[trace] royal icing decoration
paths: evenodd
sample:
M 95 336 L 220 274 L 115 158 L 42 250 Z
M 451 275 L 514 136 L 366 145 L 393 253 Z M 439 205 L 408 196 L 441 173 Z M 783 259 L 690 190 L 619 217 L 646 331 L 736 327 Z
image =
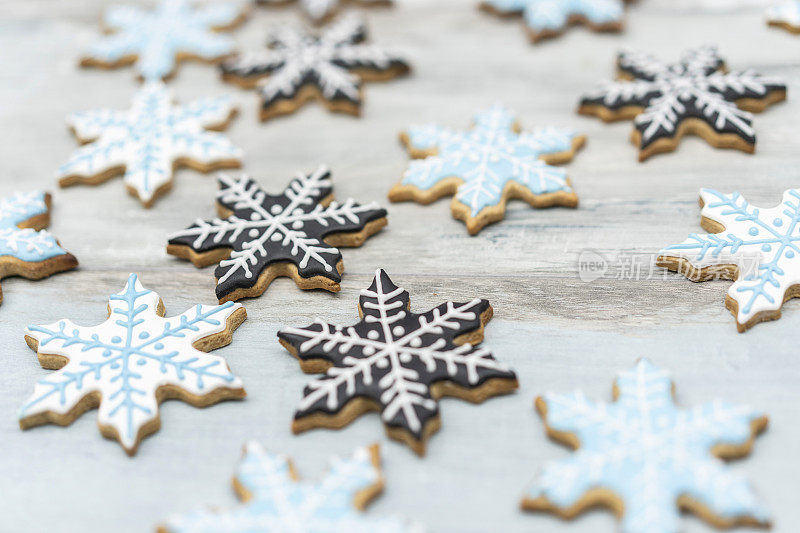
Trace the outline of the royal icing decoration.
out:
M 105 109 L 72 114 L 67 120 L 80 142 L 88 144 L 78 149 L 73 155 L 56 173 L 62 187 L 77 183 L 96 184 L 124 172 L 124 182 L 130 193 L 138 197 L 145 207 L 150 207 L 158 196 L 171 187 L 175 167 L 183 165 L 205 172 L 220 168 L 239 167 L 243 151 L 234 145 L 222 134 L 206 130 L 224 128 L 237 110 L 231 98 L 227 96 L 198 99 L 186 105 L 173 105 L 171 92 L 160 82 L 152 82 L 144 85 L 135 96 L 130 111 L 117 111 Z
M 325 375 L 309 383 L 296 412 L 293 430 L 297 432 L 314 427 L 340 427 L 367 410 L 379 410 L 389 436 L 406 443 L 419 454 L 424 454 L 425 439 L 439 427 L 438 405 L 436 399 L 442 395 L 442 382 L 452 388 L 445 393 L 478 402 L 493 395 L 511 391 L 517 387 L 516 375 L 504 365 L 496 361 L 488 348 L 476 346 L 463 340 L 479 343 L 483 338 L 482 328 L 491 316 L 492 311 L 488 301 L 476 299 L 466 303 L 446 302 L 423 314 L 411 313 L 409 293 L 395 285 L 383 270 L 378 270 L 369 288 L 361 292 L 358 309 L 363 320 L 352 326 L 331 325 L 318 318 L 311 326 L 303 328 L 286 328 L 278 333 L 281 344 L 297 357 L 305 371 L 320 372 L 325 370 Z M 366 402 L 362 407 L 349 406 L 351 402 Z
M 644 160 L 652 154 L 674 150 L 684 133 L 699 134 L 715 147 L 739 149 L 748 152 L 754 152 L 756 139 L 750 111 L 761 111 L 771 104 L 785 99 L 786 85 L 777 78 L 762 76 L 751 70 L 740 72 L 727 72 L 723 60 L 714 47 L 707 46 L 687 51 L 678 64 L 667 64 L 646 53 L 628 52 L 619 55 L 618 62 L 621 80 L 606 84 L 582 98 L 579 112 L 610 120 L 634 118 L 634 133 L 632 140 L 640 148 L 639 159 Z
M 537 482 L 524 497 L 523 508 L 553 511 L 565 517 L 572 517 L 590 506 L 602 503 L 618 510 L 622 516 L 621 530 L 626 533 L 676 533 L 679 529 L 679 507 L 692 510 L 721 527 L 739 524 L 766 525 L 769 516 L 747 481 L 714 455 L 729 459 L 747 454 L 756 435 L 766 427 L 767 419 L 750 408 L 716 400 L 688 410 L 679 409 L 674 404 L 671 381 L 668 373 L 641 359 L 635 367 L 620 374 L 615 381 L 615 402 L 608 404 L 592 402 L 581 391 L 570 394 L 547 394 L 536 401 L 550 436 L 578 448 L 569 458 L 546 464 Z
M 170 517 L 162 529 L 169 533 L 214 533 L 222 531 L 232 533 L 297 531 L 319 533 L 351 532 L 356 533 L 398 533 L 412 531 L 406 523 L 394 518 L 366 516 L 360 511 L 382 490 L 383 478 L 379 465 L 379 454 L 377 446 L 358 448 L 350 459 L 332 458 L 328 472 L 322 480 L 316 482 L 298 481 L 294 466 L 287 456 L 268 452 L 258 443 L 251 441 L 245 445 L 244 455 L 234 479 L 234 487 L 239 498 L 245 503 L 239 507 L 228 510 L 211 510 L 201 509 Z
M 666 247 L 660 253 L 659 264 L 683 274 L 694 281 L 723 278 L 736 280 L 727 293 L 726 306 L 735 315 L 738 329 L 741 333 L 758 322 L 779 318 L 781 308 L 785 300 L 798 296 L 795 287 L 800 280 L 800 189 L 790 189 L 784 192 L 783 200 L 778 206 L 766 209 L 752 206 L 737 192 L 726 194 L 710 189 L 702 189 L 699 196 L 703 205 L 701 213 L 703 228 L 711 233 L 705 234 L 693 233 L 682 243 Z
M 473 127 L 465 132 L 431 125 L 410 128 L 402 137 L 412 157 L 423 158 L 410 163 L 400 182 L 392 188 L 388 197 L 393 201 L 412 200 L 428 203 L 442 196 L 454 194 L 451 206 L 453 217 L 465 221 L 470 234 L 476 234 L 487 224 L 504 218 L 506 200 L 513 198 L 522 198 L 534 207 L 557 205 L 577 207 L 578 199 L 570 184 L 565 170 L 551 166 L 546 161 L 567 162 L 584 141 L 584 137 L 570 130 L 547 127 L 519 134 L 513 113 L 497 103 L 491 108 L 475 113 Z
M 800 33 L 800 0 L 790 0 L 768 8 L 766 13 L 768 24 L 772 26 L 780 27 L 794 33 Z
M 46 423 L 69 424 L 89 407 L 99 406 L 98 425 L 103 435 L 118 440 L 129 455 L 135 454 L 140 440 L 159 428 L 158 405 L 162 399 L 177 398 L 198 406 L 206 406 L 221 400 L 245 397 L 242 382 L 231 373 L 224 358 L 204 352 L 230 343 L 231 334 L 247 315 L 240 304 L 228 303 L 217 306 L 198 305 L 176 317 L 164 318 L 164 306 L 158 294 L 143 287 L 135 274 L 131 274 L 124 290 L 110 297 L 108 320 L 97 326 L 79 326 L 66 319 L 44 326 L 32 325 L 25 329 L 26 340 L 31 348 L 37 350 L 42 367 L 59 370 L 38 381 L 32 395 L 20 410 L 19 419 L 23 429 Z
M 359 114 L 362 98 L 361 82 L 365 80 L 385 80 L 410 71 L 403 59 L 377 46 L 365 44 L 367 29 L 359 17 L 347 17 L 315 36 L 295 27 L 280 26 L 271 32 L 267 50 L 242 55 L 224 62 L 221 66 L 224 78 L 247 87 L 257 86 L 262 101 L 261 120 L 277 115 L 293 112 L 310 98 L 320 98 L 331 111 Z
M 76 258 L 62 248 L 51 234 L 43 229 L 49 222 L 49 194 L 39 191 L 24 193 L 17 193 L 5 198 L 0 198 L 0 279 L 9 276 L 18 275 L 33 279 L 38 279 L 54 273 L 74 268 L 78 265 Z M 0 303 L 2 303 L 2 291 L 0 287 Z
M 332 200 L 333 190 L 329 170 L 321 167 L 311 174 L 297 176 L 280 195 L 270 195 L 248 176 L 219 176 L 218 206 L 228 217 L 206 220 L 199 219 L 191 226 L 170 236 L 168 253 L 192 260 L 200 267 L 219 261 L 215 274 L 217 281 L 216 294 L 221 302 L 262 294 L 276 275 L 291 275 L 301 288 L 325 288 L 338 292 L 343 267 L 341 251 L 325 240 L 343 233 L 342 245 L 357 246 L 386 224 L 386 211 L 374 203 L 361 205 L 351 199 L 338 203 Z M 278 272 L 269 270 L 289 264 L 291 270 Z M 219 259 L 221 250 L 230 251 L 229 258 Z
M 230 28 L 241 19 L 242 13 L 239 7 L 232 3 L 215 2 L 193 10 L 190 0 L 162 0 L 153 11 L 148 11 L 136 6 L 118 6 L 110 8 L 104 16 L 104 25 L 113 33 L 100 39 L 88 52 L 82 61 L 83 66 L 115 67 L 136 61 L 139 75 L 146 81 L 160 80 L 174 73 L 178 59 L 189 58 L 216 61 L 234 52 L 234 42 L 231 38 L 215 33 L 214 30 Z
M 338 9 L 344 4 L 353 4 L 361 6 L 391 5 L 391 0 L 296 0 L 308 17 L 316 23 L 320 23 L 333 16 Z M 287 0 L 257 0 L 263 4 L 285 4 Z
M 505 16 L 522 14 L 528 29 L 528 34 L 533 42 L 560 34 L 572 23 L 581 22 L 596 31 L 618 31 L 622 29 L 624 18 L 624 5 L 623 0 L 484 0 L 482 6 L 485 10 Z

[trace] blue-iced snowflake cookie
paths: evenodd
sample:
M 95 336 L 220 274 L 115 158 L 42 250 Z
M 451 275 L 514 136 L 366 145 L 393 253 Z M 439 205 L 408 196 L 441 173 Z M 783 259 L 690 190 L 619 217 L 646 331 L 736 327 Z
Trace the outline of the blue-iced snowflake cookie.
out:
M 154 10 L 149 11 L 137 6 L 114 6 L 105 13 L 103 22 L 109 34 L 95 43 L 81 60 L 81 66 L 111 68 L 136 63 L 139 77 L 145 81 L 161 80 L 173 74 L 179 61 L 190 59 L 212 62 L 217 62 L 235 51 L 234 41 L 228 37 L 214 32 L 232 28 L 244 19 L 244 10 L 234 2 L 213 2 L 194 9 L 190 0 L 161 0 Z
M 242 383 L 230 370 L 224 358 L 206 352 L 230 344 L 234 330 L 246 319 L 246 312 L 241 305 L 230 302 L 216 306 L 197 305 L 178 316 L 164 319 L 164 305 L 158 294 L 143 287 L 135 274 L 131 274 L 124 289 L 108 299 L 108 320 L 96 326 L 79 326 L 66 319 L 47 325 L 31 325 L 25 329 L 25 339 L 30 348 L 37 352 L 41 367 L 58 371 L 38 380 L 33 393 L 20 410 L 19 422 L 22 429 L 49 423 L 69 425 L 88 409 L 98 407 L 98 427 L 105 437 L 118 440 L 129 455 L 135 454 L 142 438 L 158 430 L 160 426 L 158 404 L 165 399 L 179 399 L 199 407 L 209 406 L 222 400 L 243 398 L 245 394 Z
M 746 479 L 728 468 L 723 460 L 748 455 L 756 436 L 767 427 L 767 417 L 748 407 L 717 400 L 689 409 L 679 409 L 674 403 L 672 383 L 667 373 L 643 358 L 631 369 L 619 374 L 614 385 L 614 403 L 595 403 L 580 392 L 569 394 L 546 394 L 536 399 L 536 407 L 543 419 L 549 436 L 575 449 L 571 456 L 545 465 L 538 479 L 521 500 L 523 509 L 553 512 L 564 518 L 573 518 L 585 510 L 600 505 L 611 508 L 621 519 L 621 531 L 625 533 L 676 533 L 679 529 L 679 509 L 691 511 L 717 527 L 741 525 L 769 525 L 769 515 Z
M 682 274 L 696 282 L 714 279 L 729 279 L 735 281 L 728 290 L 725 303 L 736 319 L 738 332 L 743 332 L 757 323 L 780 318 L 782 305 L 786 300 L 800 296 L 800 189 L 785 190 L 781 204 L 771 208 L 761 208 L 751 205 L 737 192 L 726 194 L 710 189 L 700 189 L 701 225 L 709 234 L 692 233 L 683 243 L 668 246 L 660 251 L 657 264 Z
M 135 95 L 130 109 L 124 111 L 104 109 L 75 113 L 68 118 L 68 122 L 79 141 L 83 144 L 55 173 L 61 187 L 77 184 L 97 185 L 123 173 L 126 189 L 147 208 L 151 207 L 157 198 L 171 189 L 175 168 L 185 166 L 201 172 L 240 167 L 243 152 L 218 131 L 226 127 L 237 111 L 232 98 L 228 96 L 201 98 L 184 105 L 173 104 L 171 91 L 161 82 L 151 82 L 143 85 Z
M 624 5 L 626 0 L 484 0 L 480 5 L 483 10 L 502 16 L 521 15 L 524 19 L 529 39 L 535 43 L 547 38 L 558 36 L 566 30 L 569 25 L 582 24 L 595 31 L 613 32 L 622 31 L 624 24 Z
M 366 515 L 360 512 L 382 491 L 384 482 L 381 471 L 378 445 L 358 448 L 350 459 L 332 458 L 328 473 L 318 482 L 299 481 L 293 463 L 284 455 L 267 452 L 260 444 L 252 441 L 245 445 L 244 454 L 233 483 L 237 495 L 245 504 L 236 508 L 216 511 L 200 509 L 171 517 L 157 530 L 161 533 L 216 533 L 222 531 L 233 533 L 261 532 L 266 533 L 281 533 L 291 531 L 315 533 L 399 533 L 417 531 L 414 526 L 396 518 Z
M 474 127 L 465 131 L 454 130 L 432 125 L 411 128 L 401 134 L 401 140 L 416 161 L 412 161 L 400 181 L 389 192 L 389 198 L 392 202 L 411 200 L 424 204 L 430 203 L 444 196 L 454 195 L 451 204 L 453 218 L 464 221 L 470 234 L 477 234 L 485 225 L 504 219 L 506 202 L 511 199 L 521 199 L 538 208 L 554 206 L 577 207 L 578 199 L 572 188 L 565 170 L 550 165 L 569 162 L 585 142 L 585 137 L 571 130 L 547 127 L 521 133 L 513 114 L 499 103 L 490 108 L 474 114 Z
M 39 191 L 24 193 L 17 193 L 5 198 L 0 198 L 0 280 L 6 277 L 19 276 L 34 280 L 77 267 L 78 263 L 76 258 L 61 247 L 56 239 L 44 229 L 50 224 L 51 194 Z M 0 304 L 3 300 L 2 289 L 0 286 Z

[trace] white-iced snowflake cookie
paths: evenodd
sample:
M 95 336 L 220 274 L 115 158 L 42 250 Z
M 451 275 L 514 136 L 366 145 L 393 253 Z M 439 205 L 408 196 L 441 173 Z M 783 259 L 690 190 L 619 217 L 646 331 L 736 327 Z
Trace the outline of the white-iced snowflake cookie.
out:
M 142 438 L 158 430 L 160 424 L 158 404 L 165 399 L 176 398 L 199 407 L 209 406 L 222 400 L 243 398 L 245 394 L 241 381 L 233 375 L 222 357 L 205 353 L 231 343 L 233 331 L 247 318 L 242 305 L 230 302 L 217 306 L 198 305 L 178 316 L 166 318 L 163 303 L 158 294 L 143 287 L 135 274 L 131 274 L 123 291 L 109 297 L 107 320 L 98 326 L 79 326 L 66 319 L 47 325 L 32 325 L 25 329 L 25 341 L 36 352 L 43 369 L 59 370 L 39 380 L 31 396 L 19 411 L 19 422 L 22 430 L 48 423 L 69 425 L 88 409 L 98 407 L 98 426 L 103 436 L 118 440 L 128 454 L 134 455 Z
M 800 0 L 788 0 L 767 9 L 766 16 L 768 25 L 781 28 L 793 33 L 800 33 Z
M 728 290 L 725 303 L 736 319 L 737 329 L 742 333 L 759 322 L 781 318 L 781 306 L 786 300 L 800 296 L 800 189 L 790 189 L 784 192 L 782 201 L 777 207 L 761 208 L 751 205 L 737 192 L 726 194 L 710 189 L 702 189 L 700 193 L 701 225 L 709 234 L 692 234 L 682 243 L 669 246 L 660 251 L 658 265 L 683 274 L 692 281 L 704 281 L 712 279 L 730 279 L 736 281 Z
M 157 198 L 171 188 L 175 169 L 184 166 L 203 172 L 226 168 L 239 168 L 244 153 L 220 133 L 211 130 L 224 130 L 237 111 L 232 98 L 228 96 L 202 98 L 183 105 L 173 104 L 171 91 L 161 82 L 152 82 L 144 85 L 135 95 L 130 109 L 123 111 L 104 109 L 75 113 L 68 118 L 68 122 L 79 141 L 85 144 L 55 173 L 61 187 L 77 184 L 98 185 L 122 173 L 127 191 L 139 199 L 145 207 L 150 208 Z

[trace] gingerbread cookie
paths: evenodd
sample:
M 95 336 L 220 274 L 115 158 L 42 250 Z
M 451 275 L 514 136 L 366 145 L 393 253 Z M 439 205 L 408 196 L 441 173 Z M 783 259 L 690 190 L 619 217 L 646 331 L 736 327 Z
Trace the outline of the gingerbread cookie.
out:
M 271 31 L 267 51 L 246 54 L 224 61 L 221 66 L 223 78 L 245 88 L 257 88 L 261 101 L 260 119 L 266 120 L 275 116 L 293 113 L 308 100 L 318 99 L 331 111 L 360 115 L 362 98 L 361 82 L 388 80 L 409 72 L 410 68 L 403 59 L 377 46 L 365 44 L 367 33 L 365 24 L 357 17 L 351 16 L 325 29 L 318 35 L 312 35 L 299 28 L 283 26 Z
M 139 77 L 146 81 L 161 80 L 174 74 L 177 62 L 189 59 L 211 62 L 217 62 L 234 52 L 234 41 L 228 37 L 214 33 L 215 31 L 229 29 L 239 24 L 245 17 L 243 10 L 234 3 L 215 2 L 193 10 L 190 0 L 161 0 L 154 10 L 148 11 L 136 6 L 118 6 L 110 8 L 105 14 L 103 21 L 109 35 L 99 40 L 81 60 L 81 66 L 111 68 L 137 63 Z
M 338 293 L 343 269 L 342 254 L 336 247 L 358 247 L 387 224 L 386 211 L 374 203 L 362 205 L 349 198 L 341 204 L 334 201 L 330 172 L 323 167 L 308 175 L 299 174 L 279 196 L 269 195 L 260 186 L 247 176 L 232 177 L 220 174 L 217 211 L 220 217 L 208 221 L 199 219 L 191 226 L 170 236 L 167 253 L 188 260 L 198 267 L 219 263 L 214 273 L 217 279 L 216 294 L 220 302 L 260 296 L 275 278 L 281 276 L 291 277 L 300 289 L 323 289 Z
M 617 32 L 622 30 L 624 25 L 624 0 L 484 0 L 479 6 L 486 12 L 505 17 L 522 16 L 527 26 L 526 30 L 531 42 L 536 43 L 544 39 L 559 36 L 571 25 L 582 24 L 597 32 Z
M 0 280 L 12 276 L 20 276 L 35 280 L 78 267 L 77 259 L 61 247 L 56 239 L 48 232 L 44 230 L 50 222 L 51 197 L 49 193 L 35 191 L 27 193 L 17 193 L 5 198 L 0 198 Z M 3 300 L 2 288 L 0 285 L 0 305 Z
M 735 317 L 738 331 L 743 332 L 757 323 L 780 318 L 782 304 L 791 298 L 800 297 L 800 235 L 796 227 L 800 221 L 800 189 L 790 189 L 784 192 L 781 204 L 772 208 L 759 208 L 751 205 L 737 192 L 726 194 L 710 189 L 700 189 L 701 225 L 709 234 L 692 234 L 682 243 L 666 247 L 660 251 L 657 264 L 682 274 L 696 282 L 718 279 L 734 280 L 727 293 L 725 305 Z
M 79 326 L 67 319 L 43 326 L 32 325 L 25 329 L 25 341 L 36 352 L 43 368 L 59 371 L 38 381 L 32 395 L 20 410 L 19 423 L 22 430 L 48 423 L 67 426 L 88 409 L 98 407 L 98 427 L 105 437 L 118 440 L 129 455 L 135 454 L 142 438 L 160 429 L 158 406 L 165 399 L 179 399 L 198 407 L 205 407 L 226 399 L 239 399 L 246 396 L 241 381 L 232 374 L 224 358 L 204 353 L 231 343 L 233 331 L 246 319 L 246 312 L 240 304 L 228 303 L 218 306 L 198 305 L 176 317 L 164 318 L 164 305 L 158 294 L 143 287 L 135 274 L 131 274 L 123 291 L 109 297 L 107 320 L 98 326 Z
M 550 165 L 569 162 L 585 142 L 585 137 L 570 130 L 549 127 L 521 133 L 512 113 L 499 104 L 474 114 L 474 125 L 471 130 L 459 131 L 432 125 L 411 128 L 401 134 L 401 140 L 412 157 L 420 160 L 411 162 L 401 181 L 389 191 L 389 199 L 394 202 L 412 200 L 426 205 L 444 196 L 454 195 L 451 204 L 452 217 L 465 222 L 469 233 L 474 236 L 486 225 L 504 219 L 506 202 L 511 199 L 522 199 L 537 208 L 554 206 L 577 207 L 578 201 L 564 170 Z
M 379 411 L 389 437 L 407 444 L 419 455 L 424 455 L 427 438 L 440 428 L 437 398 L 452 396 L 478 403 L 496 395 L 510 392 L 518 387 L 515 373 L 495 359 L 487 347 L 474 346 L 482 341 L 484 325 L 490 320 L 493 311 L 487 300 L 475 299 L 466 303 L 446 302 L 423 314 L 411 313 L 409 293 L 395 285 L 383 270 L 378 270 L 369 288 L 361 293 L 358 310 L 362 321 L 352 326 L 332 325 L 318 319 L 313 325 L 303 328 L 285 328 L 278 333 L 280 343 L 298 359 L 303 372 L 326 374 L 307 384 L 291 429 L 296 433 L 317 427 L 342 428 L 366 411 Z
M 257 3 L 267 5 L 287 5 L 291 3 L 297 3 L 308 17 L 316 24 L 321 24 L 333 18 L 342 7 L 346 4 L 362 7 L 385 6 L 390 6 L 393 0 L 257 0 Z
M 184 166 L 203 172 L 224 168 L 239 168 L 243 152 L 220 133 L 205 130 L 224 130 L 237 111 L 231 97 L 225 96 L 200 99 L 181 106 L 173 105 L 171 92 L 160 82 L 152 82 L 144 85 L 135 96 L 130 111 L 117 111 L 104 109 L 73 114 L 67 119 L 78 140 L 86 145 L 78 149 L 68 161 L 57 170 L 57 177 L 62 187 L 78 184 L 96 185 L 122 173 L 128 192 L 139 199 L 146 209 L 151 207 L 157 198 L 171 188 L 175 168 Z
M 775 78 L 760 75 L 751 70 L 740 72 L 727 72 L 724 62 L 714 47 L 707 46 L 687 51 L 678 64 L 667 64 L 648 54 L 626 52 L 619 55 L 617 61 L 619 81 L 606 84 L 581 99 L 578 113 L 596 116 L 605 121 L 634 119 L 634 129 L 630 140 L 639 147 L 639 160 L 643 161 L 652 155 L 675 150 L 684 134 L 698 135 L 717 148 L 732 148 L 753 154 L 756 141 L 751 112 L 761 112 L 770 105 L 786 99 L 786 84 Z
M 548 436 L 576 450 L 570 457 L 545 465 L 539 479 L 522 500 L 523 509 L 552 512 L 568 520 L 588 509 L 601 505 L 612 509 L 621 520 L 621 530 L 627 533 L 676 533 L 679 529 L 679 509 L 692 512 L 716 527 L 769 525 L 769 515 L 745 478 L 728 468 L 722 460 L 746 456 L 751 449 L 755 437 L 767 427 L 767 417 L 747 407 L 716 400 L 686 411 L 674 405 L 673 386 L 667 373 L 643 359 L 633 368 L 619 375 L 614 385 L 614 403 L 607 404 L 591 402 L 583 393 L 545 395 L 536 399 L 536 408 L 543 418 Z
M 766 15 L 768 26 L 778 27 L 793 33 L 800 33 L 800 0 L 788 0 L 767 9 Z
M 328 473 L 318 482 L 301 482 L 293 464 L 287 456 L 268 452 L 257 442 L 252 441 L 245 444 L 243 457 L 233 481 L 234 490 L 244 505 L 230 510 L 214 510 L 200 509 L 171 517 L 158 529 L 158 533 L 192 533 L 225 531 L 230 533 L 299 531 L 318 533 L 400 533 L 412 530 L 404 521 L 395 518 L 366 516 L 360 512 L 383 491 L 384 479 L 381 471 L 378 445 L 356 449 L 352 457 L 346 459 L 332 458 Z

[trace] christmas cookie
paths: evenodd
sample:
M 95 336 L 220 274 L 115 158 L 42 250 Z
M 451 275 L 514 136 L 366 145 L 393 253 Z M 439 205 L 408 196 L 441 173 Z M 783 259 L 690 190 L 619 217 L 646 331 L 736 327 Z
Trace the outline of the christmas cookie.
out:
M 215 63 L 234 52 L 234 40 L 213 31 L 233 28 L 244 19 L 244 11 L 234 3 L 214 2 L 193 10 L 190 0 L 161 0 L 154 10 L 148 11 L 137 6 L 118 6 L 110 8 L 105 14 L 103 22 L 109 34 L 98 41 L 81 60 L 81 66 L 111 68 L 137 63 L 139 77 L 146 81 L 161 80 L 174 74 L 177 62 L 190 59 Z
M 350 459 L 332 458 L 328 473 L 318 482 L 300 481 L 293 464 L 287 456 L 268 452 L 258 443 L 252 441 L 245 444 L 243 457 L 233 481 L 234 490 L 244 505 L 228 510 L 199 509 L 171 517 L 158 529 L 159 533 L 192 533 L 225 531 L 231 533 L 264 532 L 301 532 L 400 533 L 412 530 L 404 521 L 387 517 L 365 516 L 362 512 L 369 503 L 382 492 L 384 484 L 378 446 L 358 448 Z
M 515 373 L 496 360 L 488 348 L 477 346 L 483 339 L 483 329 L 493 313 L 488 301 L 477 299 L 464 303 L 446 302 L 423 314 L 411 313 L 409 293 L 395 285 L 383 270 L 378 270 L 369 288 L 361 293 L 358 309 L 362 320 L 353 326 L 331 325 L 319 319 L 306 328 L 286 328 L 278 333 L 280 343 L 298 359 L 303 372 L 326 374 L 307 385 L 295 415 L 292 428 L 295 433 L 318 427 L 341 428 L 366 411 L 379 411 L 389 437 L 407 444 L 419 455 L 423 455 L 427 439 L 440 428 L 437 398 L 451 396 L 478 403 L 496 395 L 510 392 L 518 387 Z
M 363 7 L 371 6 L 388 6 L 392 4 L 392 0 L 257 0 L 258 3 L 266 5 L 286 5 L 292 3 L 297 3 L 308 17 L 316 24 L 320 24 L 329 20 L 336 15 L 340 8 L 347 4 Z
M 474 126 L 465 132 L 432 125 L 413 127 L 401 134 L 401 140 L 413 158 L 420 160 L 411 162 L 399 183 L 390 190 L 389 199 L 394 202 L 412 200 L 426 205 L 444 196 L 453 195 L 451 209 L 453 217 L 464 221 L 470 234 L 477 234 L 485 225 L 504 219 L 507 200 L 521 199 L 538 208 L 554 206 L 577 207 L 579 198 L 573 191 L 565 170 L 550 165 L 569 162 L 585 142 L 585 137 L 573 131 L 548 127 L 521 133 L 513 113 L 498 104 L 491 108 L 474 114 Z
M 248 176 L 235 177 L 220 175 L 217 210 L 219 217 L 207 221 L 199 219 L 191 226 L 170 236 L 167 253 L 188 260 L 198 267 L 219 263 L 214 273 L 217 279 L 216 294 L 220 302 L 261 295 L 278 275 L 291 277 L 300 289 L 323 289 L 338 293 L 343 269 L 342 254 L 336 247 L 358 247 L 387 224 L 386 211 L 374 203 L 361 205 L 350 199 L 340 203 L 333 201 L 333 190 L 329 170 L 321 167 L 309 175 L 298 175 L 279 196 L 269 195 Z
M 793 33 L 800 33 L 800 0 L 789 0 L 769 8 L 766 13 L 768 25 L 781 28 Z
M 523 16 L 529 38 L 533 43 L 562 34 L 571 25 L 582 24 L 595 31 L 612 32 L 622 31 L 624 24 L 624 0 L 485 0 L 479 5 L 483 10 L 503 17 Z
M 35 191 L 27 193 L 17 193 L 5 198 L 0 198 L 0 280 L 6 277 L 19 276 L 35 280 L 78 267 L 77 259 L 61 247 L 56 239 L 44 229 L 50 224 L 51 197 L 49 193 Z M 0 287 L 0 305 L 3 299 L 2 287 Z
M 631 140 L 639 149 L 639 160 L 643 161 L 652 155 L 675 150 L 684 134 L 698 135 L 717 148 L 731 148 L 754 153 L 756 140 L 751 112 L 761 112 L 770 105 L 786 99 L 786 84 L 775 78 L 762 76 L 750 70 L 739 72 L 728 72 L 716 48 L 707 46 L 687 51 L 678 64 L 667 64 L 648 54 L 627 52 L 619 55 L 617 62 L 619 81 L 606 84 L 581 99 L 578 113 L 596 116 L 605 121 L 635 119 Z
M 552 512 L 563 518 L 573 518 L 588 509 L 601 505 L 612 509 L 621 518 L 621 530 L 627 533 L 676 533 L 679 529 L 679 510 L 691 511 L 716 527 L 730 527 L 738 525 L 763 526 L 770 524 L 768 514 L 745 478 L 728 468 L 723 460 L 748 455 L 755 437 L 767 427 L 767 417 L 750 408 L 717 400 L 686 410 L 674 405 L 673 385 L 667 373 L 642 359 L 635 367 L 619 375 L 614 385 L 614 402 L 609 404 L 592 402 L 581 391 L 570 394 L 547 394 L 536 399 L 536 408 L 543 418 L 548 436 L 576 450 L 570 457 L 545 465 L 538 480 L 521 501 L 523 509 Z
M 299 28 L 282 26 L 272 31 L 267 50 L 246 54 L 224 61 L 221 66 L 224 79 L 245 88 L 257 88 L 261 101 L 260 118 L 266 120 L 278 115 L 291 114 L 309 100 L 318 99 L 331 111 L 360 115 L 362 99 L 362 82 L 388 80 L 409 72 L 409 66 L 403 59 L 377 46 L 363 43 L 367 39 L 366 25 L 357 17 L 349 17 L 325 29 L 318 35 L 312 35 Z
M 700 193 L 701 225 L 709 234 L 692 234 L 682 243 L 666 247 L 660 251 L 657 264 L 680 273 L 695 282 L 717 279 L 727 279 L 736 281 L 728 290 L 725 305 L 735 317 L 738 331 L 743 332 L 757 323 L 780 318 L 782 305 L 787 300 L 800 296 L 800 233 L 797 226 L 800 221 L 800 189 L 790 189 L 784 192 L 782 202 L 774 208 L 761 208 L 750 205 L 739 193 L 724 194 L 710 189 L 702 189 Z
M 239 168 L 243 152 L 220 133 L 205 130 L 223 130 L 237 112 L 232 100 L 227 96 L 200 99 L 183 106 L 173 105 L 171 93 L 161 82 L 152 82 L 144 85 L 135 96 L 130 111 L 117 111 L 104 109 L 73 114 L 67 119 L 78 140 L 86 145 L 78 149 L 68 161 L 57 170 L 57 177 L 62 187 L 78 184 L 96 185 L 122 173 L 128 192 L 139 199 L 145 207 L 150 208 L 157 198 L 171 188 L 175 168 L 183 166 L 204 172 L 222 168 Z
M 67 426 L 88 409 L 98 408 L 98 427 L 105 437 L 118 440 L 129 455 L 135 454 L 142 438 L 160 429 L 158 404 L 165 399 L 179 399 L 198 407 L 206 407 L 222 400 L 243 398 L 245 394 L 241 381 L 231 373 L 224 358 L 204 353 L 231 343 L 233 331 L 246 319 L 246 312 L 240 304 L 228 303 L 218 306 L 198 305 L 176 317 L 164 318 L 164 305 L 158 294 L 143 287 L 135 274 L 131 274 L 123 291 L 109 297 L 107 320 L 98 326 L 79 326 L 66 319 L 47 325 L 32 325 L 25 329 L 25 341 L 36 352 L 43 368 L 59 371 L 38 381 L 32 395 L 20 410 L 19 421 L 22 430 L 48 423 Z

